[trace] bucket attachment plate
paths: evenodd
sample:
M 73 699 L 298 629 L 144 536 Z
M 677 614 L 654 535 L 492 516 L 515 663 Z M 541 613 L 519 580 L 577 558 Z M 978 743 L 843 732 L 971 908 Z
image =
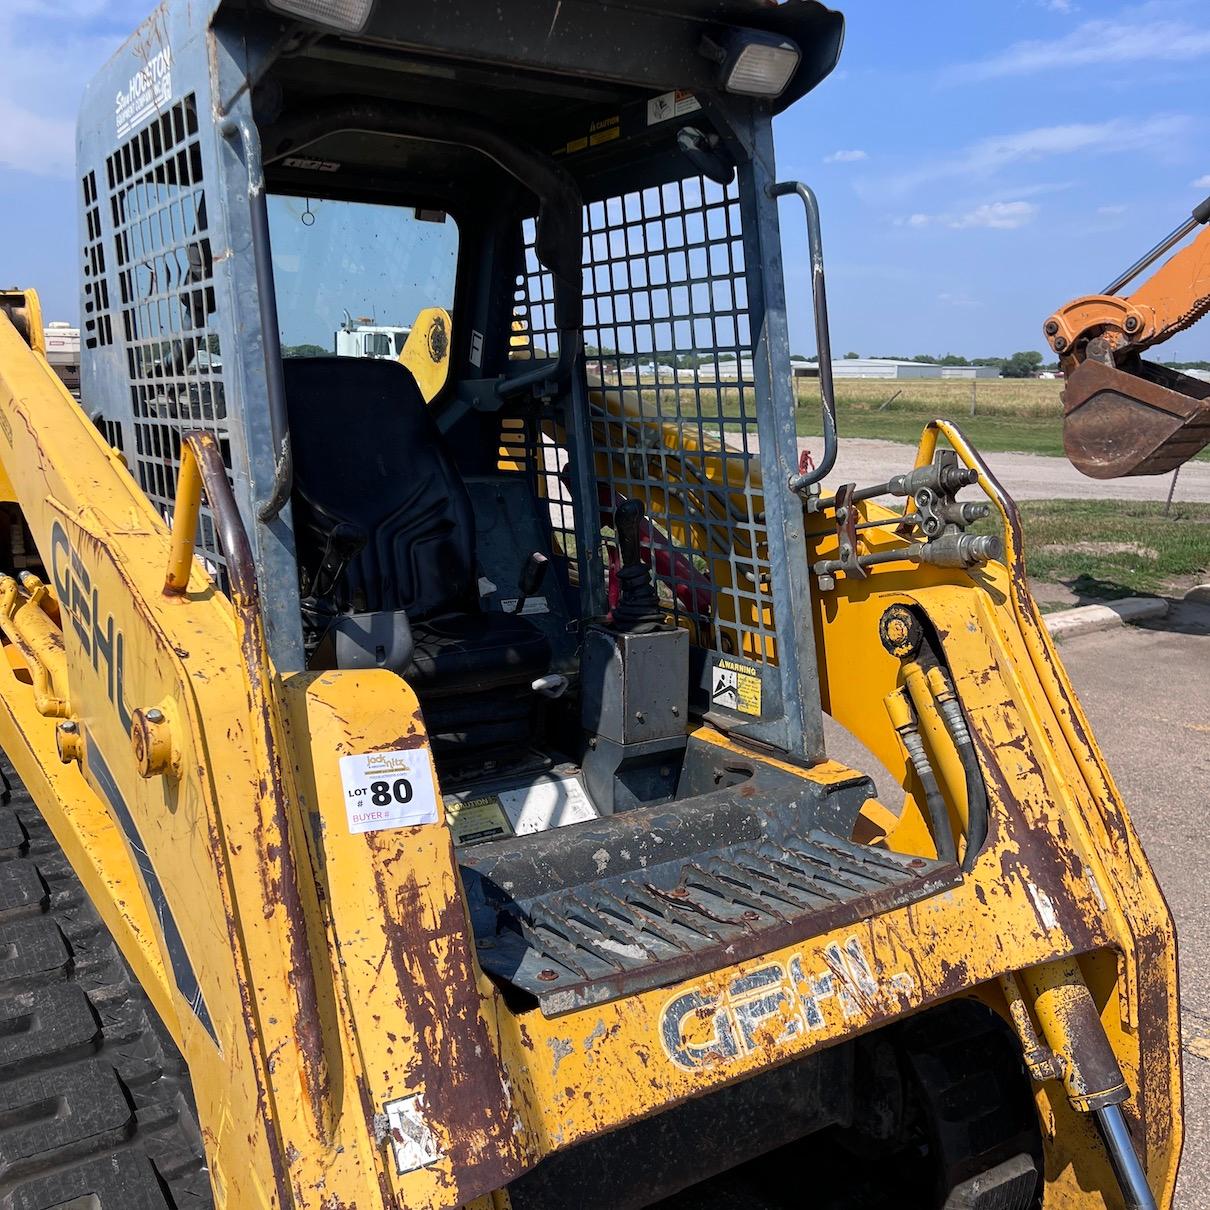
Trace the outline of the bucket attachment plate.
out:
M 527 838 L 551 851 L 523 856 L 515 842 L 494 842 L 463 858 L 463 872 L 480 963 L 485 972 L 535 997 L 548 1017 L 675 982 L 740 962 L 943 891 L 961 881 L 958 866 L 852 843 L 816 827 L 800 832 L 777 815 L 737 831 L 758 834 L 678 855 L 687 830 L 674 827 L 660 840 L 661 819 L 651 817 L 648 830 L 633 827 L 648 808 Z M 550 886 L 553 866 L 583 871 L 582 846 L 589 853 L 592 875 Z M 693 814 L 693 803 L 662 810 Z
M 1097 479 L 1160 474 L 1176 469 L 1210 443 L 1210 384 L 1151 362 L 1139 361 L 1130 369 L 1114 368 L 1095 360 L 1085 360 L 1069 374 L 1064 392 L 1064 445 L 1068 459 L 1084 474 Z

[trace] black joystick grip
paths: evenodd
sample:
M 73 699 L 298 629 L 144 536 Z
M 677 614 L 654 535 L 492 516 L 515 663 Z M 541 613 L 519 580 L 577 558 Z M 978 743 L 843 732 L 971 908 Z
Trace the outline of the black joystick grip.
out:
M 665 625 L 657 591 L 651 577 L 650 569 L 641 559 L 641 529 L 644 513 L 641 501 L 632 499 L 620 504 L 614 511 L 615 530 L 621 562 L 618 578 L 620 591 L 618 601 L 612 613 L 612 625 L 615 630 L 625 632 L 648 632 L 663 629 Z
M 641 563 L 640 538 L 640 529 L 644 514 L 642 503 L 636 499 L 630 499 L 619 505 L 615 510 L 615 525 L 622 567 L 632 567 Z

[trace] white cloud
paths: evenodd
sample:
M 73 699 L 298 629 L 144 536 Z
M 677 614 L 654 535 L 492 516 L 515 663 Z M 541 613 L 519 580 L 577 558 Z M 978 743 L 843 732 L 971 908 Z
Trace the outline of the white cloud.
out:
M 1210 56 L 1210 29 L 1199 28 L 1182 21 L 1156 20 L 1137 24 L 1108 21 L 1085 22 L 1061 38 L 1016 42 L 1001 53 L 975 62 L 957 65 L 945 73 L 944 80 L 953 83 L 966 83 L 1053 71 L 1068 72 L 1074 67 L 1113 65 L 1159 61 L 1165 62 L 1190 61 Z
M 1057 157 L 1068 158 L 1082 154 L 1123 153 L 1136 150 L 1151 153 L 1168 148 L 1189 130 L 1192 121 L 1187 115 L 1172 114 L 1140 119 L 1119 118 L 1096 123 L 1071 123 L 1037 128 L 984 138 L 968 145 L 952 156 L 924 162 L 911 169 L 880 183 L 878 189 L 881 194 L 904 194 L 921 186 L 955 178 L 987 181 L 1007 168 Z M 1025 187 L 1015 194 L 1019 198 L 1033 193 L 1054 191 L 1068 186 L 1063 183 Z
M 897 220 L 896 225 L 917 228 L 932 226 L 942 226 L 957 230 L 974 228 L 1009 230 L 1021 227 L 1032 221 L 1038 212 L 1036 204 L 1020 200 L 983 203 L 963 212 L 931 214 L 918 212 Z
M 63 118 L 50 118 L 33 113 L 0 96 L 0 166 L 27 171 L 38 175 L 65 176 L 75 173 L 74 122 Z
M 824 163 L 846 163 L 863 161 L 869 158 L 867 153 L 859 148 L 849 150 L 838 150 L 824 157 Z
M 1125 204 L 1110 204 L 1097 207 L 1096 212 L 1098 215 L 1108 217 L 1119 216 L 1125 213 L 1128 208 Z
M 1163 115 L 1139 120 L 1121 118 L 1098 123 L 1073 123 L 1036 128 L 1007 135 L 990 137 L 972 144 L 956 165 L 958 171 L 991 172 L 1016 162 L 1036 160 L 1054 156 L 1110 150 L 1119 151 L 1146 148 L 1175 136 L 1188 126 L 1189 119 L 1183 115 Z
M 1192 182 L 1191 183 L 1191 187 L 1196 188 L 1210 188 L 1210 174 L 1204 174 Z
M 942 292 L 937 297 L 939 302 L 946 306 L 965 308 L 975 308 L 983 305 L 980 301 L 971 297 L 964 291 Z
M 121 42 L 146 15 L 146 0 L 10 0 L 0 6 L 0 61 L 5 65 L 0 80 L 0 169 L 14 169 L 39 175 L 74 176 L 76 114 L 82 89 Z
M 1041 0 L 1043 7 L 1055 12 L 1062 14 L 1068 14 L 1076 10 L 1072 0 Z
M 1032 221 L 1038 211 L 1037 204 L 1017 200 L 1007 202 L 999 201 L 980 205 L 971 210 L 952 219 L 949 224 L 953 228 L 969 228 L 1016 229 Z

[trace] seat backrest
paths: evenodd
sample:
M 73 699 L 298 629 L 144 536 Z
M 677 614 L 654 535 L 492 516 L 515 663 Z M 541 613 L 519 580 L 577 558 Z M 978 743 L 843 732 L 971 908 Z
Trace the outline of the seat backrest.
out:
M 473 513 L 467 491 L 410 371 L 394 361 L 328 356 L 283 360 L 294 469 L 293 505 L 296 546 L 304 581 L 318 569 L 330 531 L 340 523 L 349 523 L 366 534 L 366 545 L 349 563 L 336 589 L 336 603 L 341 609 L 376 610 L 406 609 L 411 620 L 476 606 L 475 537 Z

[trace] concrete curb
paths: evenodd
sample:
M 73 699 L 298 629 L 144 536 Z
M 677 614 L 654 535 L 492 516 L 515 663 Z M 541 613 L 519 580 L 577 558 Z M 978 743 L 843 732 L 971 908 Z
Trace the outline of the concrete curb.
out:
M 1053 638 L 1059 640 L 1106 629 L 1141 620 L 1166 616 L 1169 608 L 1168 600 L 1156 598 L 1127 598 L 1102 605 L 1088 605 L 1060 611 L 1045 615 L 1045 623 Z

